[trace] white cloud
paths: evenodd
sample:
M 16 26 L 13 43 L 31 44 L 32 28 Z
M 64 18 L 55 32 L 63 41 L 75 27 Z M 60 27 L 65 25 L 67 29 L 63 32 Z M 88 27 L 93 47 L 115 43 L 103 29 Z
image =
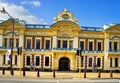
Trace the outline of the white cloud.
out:
M 20 20 L 24 20 L 29 24 L 45 24 L 47 23 L 43 20 L 45 19 L 39 18 L 38 18 L 34 16 L 26 9 L 22 6 L 18 6 L 14 4 L 6 3 L 0 1 L 0 8 L 1 10 L 3 6 L 7 11 L 7 13 L 8 11 L 10 15 L 14 18 L 19 18 Z M 0 12 L 0 20 L 6 20 L 10 17 L 6 14 L 1 14 Z
M 19 2 L 23 5 L 27 5 L 25 4 L 31 5 L 37 7 L 39 7 L 41 4 L 39 0 L 34 0 L 32 1 L 25 1 Z

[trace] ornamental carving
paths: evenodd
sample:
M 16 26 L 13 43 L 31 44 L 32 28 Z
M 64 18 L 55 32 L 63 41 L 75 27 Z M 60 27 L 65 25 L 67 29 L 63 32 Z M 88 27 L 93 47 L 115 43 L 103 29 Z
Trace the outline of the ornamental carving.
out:
M 73 31 L 72 33 L 71 29 L 61 28 L 58 32 L 58 37 L 73 37 Z

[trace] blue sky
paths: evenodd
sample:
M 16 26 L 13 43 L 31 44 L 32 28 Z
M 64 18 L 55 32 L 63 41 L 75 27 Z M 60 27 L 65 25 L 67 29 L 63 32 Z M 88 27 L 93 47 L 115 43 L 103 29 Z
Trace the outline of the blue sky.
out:
M 16 18 L 20 18 L 21 20 L 25 20 L 28 22 L 26 23 L 39 24 L 52 24 L 53 22 L 53 18 L 56 17 L 59 12 L 63 11 L 64 8 L 66 8 L 73 13 L 75 18 L 78 18 L 79 24 L 81 26 L 86 26 L 101 27 L 105 24 L 114 23 L 120 23 L 120 8 L 119 3 L 120 5 L 120 0 L 0 0 L 0 10 L 3 7 L 5 7 L 8 12 L 14 17 Z M 7 16 L 3 15 L 0 14 L 0 20 L 3 20 L 8 18 Z

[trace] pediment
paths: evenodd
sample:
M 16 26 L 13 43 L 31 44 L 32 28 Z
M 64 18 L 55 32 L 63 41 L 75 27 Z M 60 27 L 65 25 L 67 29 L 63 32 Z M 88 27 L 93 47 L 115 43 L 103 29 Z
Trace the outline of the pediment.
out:
M 77 24 L 70 21 L 61 21 L 57 22 L 51 25 L 50 28 L 53 29 L 58 29 L 65 28 L 73 30 L 81 30 L 81 27 Z
M 119 33 L 120 35 L 120 25 L 115 25 L 113 26 L 112 26 L 109 28 L 105 30 L 105 32 L 112 33 Z
M 7 29 L 12 29 L 14 25 L 15 30 L 16 29 L 21 29 L 26 28 L 24 26 L 16 22 L 12 22 L 14 21 L 10 19 L 1 23 L 0 24 L 0 28 Z

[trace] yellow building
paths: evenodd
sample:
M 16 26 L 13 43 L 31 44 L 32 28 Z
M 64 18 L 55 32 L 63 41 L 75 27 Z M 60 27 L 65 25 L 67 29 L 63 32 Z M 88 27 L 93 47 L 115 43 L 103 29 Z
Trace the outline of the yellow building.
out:
M 120 70 L 120 25 L 118 24 L 112 24 L 104 25 L 104 26 L 100 28 L 96 27 L 90 27 L 82 26 L 78 25 L 78 21 L 69 10 L 64 9 L 63 11 L 59 13 L 57 17 L 54 18 L 54 21 L 52 25 L 48 25 L 30 24 L 26 24 L 24 20 L 15 19 L 14 28 L 14 47 L 12 57 L 12 67 L 15 69 L 19 69 L 21 64 L 22 69 L 23 68 L 31 68 L 31 63 L 33 63 L 34 67 L 39 69 L 56 70 L 70 70 L 74 71 L 78 70 L 79 66 L 79 56 L 76 55 L 76 50 L 80 47 L 82 51 L 81 62 L 81 67 L 84 71 L 84 69 L 89 70 L 93 70 L 93 68 L 97 68 L 97 70 L 104 70 L 102 71 L 111 70 Z M 7 60 L 7 56 L 6 55 L 7 51 L 11 48 L 11 41 L 12 29 L 13 21 L 10 19 L 1 23 L 0 24 L 0 68 L 6 67 L 5 68 L 11 67 L 10 66 L 10 60 Z M 17 48 L 22 46 L 22 54 L 20 55 L 17 54 Z

